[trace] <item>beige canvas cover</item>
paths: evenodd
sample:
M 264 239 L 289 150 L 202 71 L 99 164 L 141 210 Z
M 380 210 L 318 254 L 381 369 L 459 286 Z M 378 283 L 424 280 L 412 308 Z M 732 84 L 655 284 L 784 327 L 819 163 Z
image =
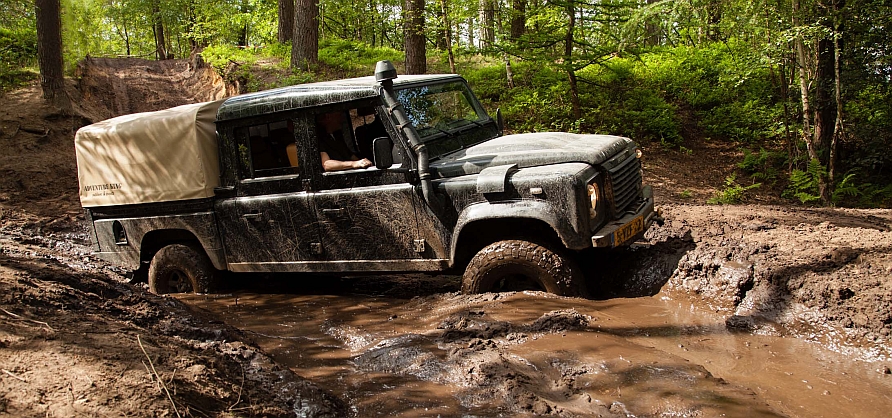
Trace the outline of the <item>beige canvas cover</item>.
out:
M 213 190 L 219 183 L 219 169 L 215 120 L 217 110 L 223 100 L 181 106 L 165 110 L 120 116 L 81 128 L 76 134 L 75 141 L 81 204 L 86 207 L 162 202 L 210 197 L 214 194 Z

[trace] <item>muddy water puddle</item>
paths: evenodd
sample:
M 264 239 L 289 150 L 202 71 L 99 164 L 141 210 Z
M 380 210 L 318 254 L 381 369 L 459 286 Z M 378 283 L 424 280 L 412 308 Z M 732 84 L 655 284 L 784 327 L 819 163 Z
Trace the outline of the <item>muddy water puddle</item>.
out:
M 564 416 L 836 416 L 885 417 L 892 408 L 892 377 L 882 373 L 883 363 L 858 361 L 812 343 L 793 338 L 728 332 L 722 317 L 664 293 L 653 297 L 596 301 L 558 297 L 537 292 L 473 295 L 442 292 L 444 284 L 397 278 L 388 291 L 370 295 L 368 289 L 339 282 L 328 288 L 287 288 L 288 293 L 272 293 L 263 289 L 208 296 L 185 296 L 180 299 L 254 335 L 256 342 L 275 359 L 347 401 L 358 416 L 514 416 L 552 414 Z M 410 293 L 432 293 L 414 298 L 400 297 L 408 288 Z

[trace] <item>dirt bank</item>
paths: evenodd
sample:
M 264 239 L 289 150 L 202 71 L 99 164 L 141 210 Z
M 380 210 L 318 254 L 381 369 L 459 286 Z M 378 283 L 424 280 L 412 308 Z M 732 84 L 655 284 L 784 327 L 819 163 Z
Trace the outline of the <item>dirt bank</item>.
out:
M 144 288 L 122 283 L 122 277 L 86 256 L 86 249 L 78 244 L 85 236 L 74 234 L 51 237 L 7 227 L 0 234 L 0 353 L 0 371 L 0 415 L 23 416 L 103 416 L 120 415 L 143 416 L 319 416 L 338 417 L 346 415 L 345 404 L 310 382 L 275 364 L 239 330 L 195 313 L 177 301 L 148 294 Z
M 841 350 L 859 346 L 883 359 L 892 356 L 889 337 L 892 332 L 892 212 L 885 210 L 820 209 L 743 205 L 730 207 L 700 206 L 666 206 L 664 212 L 669 221 L 665 227 L 653 229 L 650 236 L 657 240 L 681 240 L 689 246 L 668 282 L 670 288 L 695 295 L 716 309 L 728 313 L 727 325 L 735 329 L 759 332 L 789 332 L 797 336 L 837 346 Z

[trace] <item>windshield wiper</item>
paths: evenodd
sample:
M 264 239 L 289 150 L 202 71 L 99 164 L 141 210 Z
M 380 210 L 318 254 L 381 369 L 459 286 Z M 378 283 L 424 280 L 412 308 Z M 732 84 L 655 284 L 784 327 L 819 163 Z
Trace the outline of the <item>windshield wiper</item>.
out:
M 425 128 L 422 129 L 429 132 L 431 130 L 435 130 L 443 134 L 447 137 L 451 137 L 455 135 L 437 126 L 429 126 Z M 423 135 L 426 136 L 428 135 Z

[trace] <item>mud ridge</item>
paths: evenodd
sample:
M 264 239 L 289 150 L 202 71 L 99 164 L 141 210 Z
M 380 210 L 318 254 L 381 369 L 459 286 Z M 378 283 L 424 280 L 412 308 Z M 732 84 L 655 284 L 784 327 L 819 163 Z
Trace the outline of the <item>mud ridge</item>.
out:
M 670 220 L 666 225 L 651 232 L 651 240 L 659 240 L 666 236 L 688 237 L 692 244 L 678 261 L 677 268 L 667 281 L 670 289 L 700 298 L 715 309 L 728 313 L 727 325 L 733 329 L 758 332 L 780 332 L 835 345 L 841 350 L 864 349 L 867 357 L 889 358 L 892 352 L 889 345 L 892 332 L 892 241 L 892 214 L 885 210 L 867 210 L 797 209 L 774 207 L 749 208 L 666 206 L 664 210 Z

